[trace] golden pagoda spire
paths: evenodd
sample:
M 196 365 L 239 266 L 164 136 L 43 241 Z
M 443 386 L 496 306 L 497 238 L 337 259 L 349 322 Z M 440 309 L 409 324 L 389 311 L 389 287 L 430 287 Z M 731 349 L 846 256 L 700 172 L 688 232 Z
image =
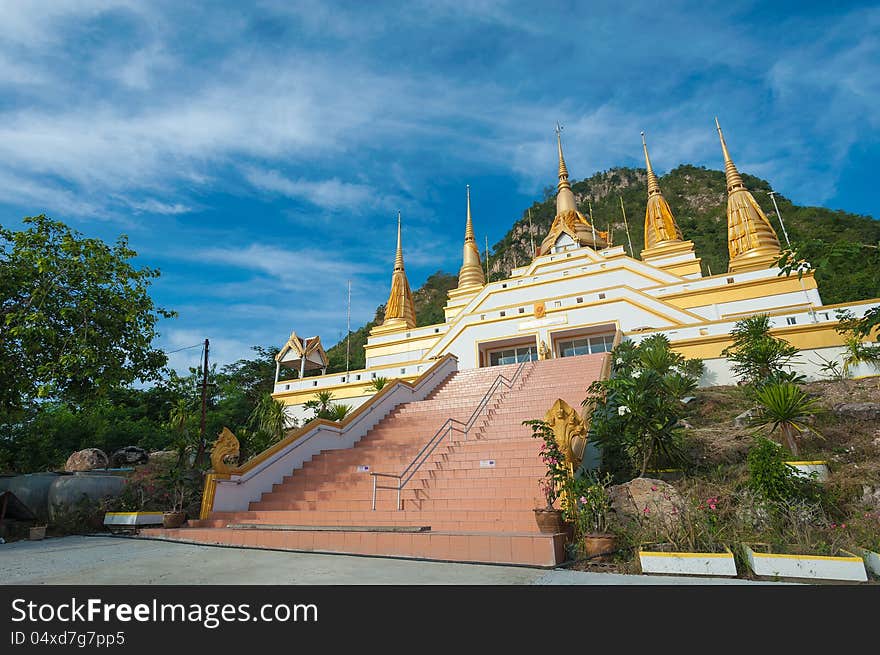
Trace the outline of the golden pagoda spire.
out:
M 682 233 L 675 220 L 670 208 L 661 191 L 658 179 L 653 170 L 649 156 L 644 132 L 641 132 L 647 170 L 648 196 L 645 219 L 644 234 L 644 246 L 646 250 L 663 244 L 683 241 Z
M 731 158 L 717 116 L 715 120 L 721 144 L 724 158 L 728 197 L 727 211 L 728 227 L 729 272 L 745 271 L 768 268 L 779 258 L 780 246 L 777 235 L 760 207 L 752 195 L 745 187 L 741 176 Z
M 557 242 L 563 235 L 567 235 L 570 240 L 564 247 L 589 245 L 595 249 L 607 247 L 607 232 L 596 230 L 586 218 L 577 210 L 575 197 L 569 179 L 568 171 L 565 162 L 561 142 L 561 135 L 562 127 L 557 123 L 555 128 L 557 143 L 559 164 L 556 206 L 556 215 L 548 233 L 535 256 L 548 254 L 556 246 Z
M 463 249 L 463 264 L 460 270 L 458 288 L 475 287 L 479 287 L 485 285 L 485 280 L 479 252 L 476 244 L 472 221 L 470 199 L 469 185 L 466 186 L 467 200 L 467 213 L 465 239 Z
M 385 318 L 382 325 L 387 326 L 399 325 L 411 328 L 416 326 L 414 303 L 410 287 L 405 273 L 401 241 L 401 219 L 400 212 L 398 212 L 397 246 L 394 269 L 392 276 L 391 290 L 385 311 Z
M 563 128 L 557 122 L 555 131 L 557 136 L 558 154 L 559 163 L 557 193 L 557 215 L 569 211 L 576 211 L 576 207 L 575 198 L 569 180 L 569 176 L 565 162 L 561 142 L 561 132 Z

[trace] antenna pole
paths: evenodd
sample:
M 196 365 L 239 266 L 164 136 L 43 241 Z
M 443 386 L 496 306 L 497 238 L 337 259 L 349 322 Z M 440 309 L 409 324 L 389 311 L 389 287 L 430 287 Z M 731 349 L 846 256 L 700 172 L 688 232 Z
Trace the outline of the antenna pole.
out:
M 596 232 L 593 217 L 591 201 L 592 200 L 588 199 L 588 203 L 593 242 L 593 246 L 594 250 L 598 250 Z
M 775 199 L 776 192 L 771 190 L 768 193 L 770 196 L 774 205 L 775 210 L 780 222 L 786 242 L 789 248 L 791 247 L 790 240 L 781 215 L 779 211 L 777 203 Z
M 350 337 L 351 299 L 351 280 L 348 280 L 348 297 L 347 320 L 346 352 L 346 374 L 348 374 L 350 367 Z
M 535 245 L 533 231 L 531 211 L 531 208 L 528 209 L 529 227 L 530 238 L 531 246 L 532 256 L 533 260 L 536 255 Z
M 489 256 L 488 241 L 488 237 L 489 236 L 485 235 L 485 241 L 486 263 L 486 283 L 490 282 L 489 276 L 490 278 L 489 267 Z
M 625 210 L 622 198 L 622 196 L 619 196 L 620 204 L 624 221 L 625 229 L 629 246 L 630 254 L 634 259 L 633 247 L 630 236 Z

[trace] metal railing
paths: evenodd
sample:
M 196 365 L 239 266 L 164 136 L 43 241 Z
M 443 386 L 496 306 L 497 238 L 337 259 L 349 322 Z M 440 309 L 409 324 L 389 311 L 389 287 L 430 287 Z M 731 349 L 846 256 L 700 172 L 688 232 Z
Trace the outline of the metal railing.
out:
M 401 510 L 401 491 L 430 456 L 438 445 L 452 432 L 460 432 L 465 440 L 468 434 L 494 395 L 502 386 L 509 390 L 519 379 L 526 365 L 530 360 L 522 361 L 509 379 L 503 374 L 499 374 L 485 393 L 467 421 L 463 422 L 453 418 L 447 419 L 410 463 L 402 473 L 398 474 L 371 472 L 372 482 L 372 510 L 376 511 L 376 498 L 378 489 L 397 490 L 397 510 Z M 397 486 L 383 485 L 377 485 L 377 477 L 397 479 Z

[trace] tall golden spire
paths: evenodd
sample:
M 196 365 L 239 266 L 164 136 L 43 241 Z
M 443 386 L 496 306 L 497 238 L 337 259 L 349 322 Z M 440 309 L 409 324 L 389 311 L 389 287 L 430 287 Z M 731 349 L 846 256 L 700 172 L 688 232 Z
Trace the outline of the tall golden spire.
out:
M 661 191 L 658 179 L 653 170 L 649 156 L 644 132 L 641 132 L 647 171 L 648 193 L 644 231 L 644 246 L 646 250 L 663 244 L 683 241 L 682 233 L 675 220 L 670 208 Z
M 465 237 L 463 249 L 463 264 L 460 270 L 459 277 L 458 288 L 475 287 L 479 287 L 485 285 L 485 280 L 479 252 L 476 244 L 472 221 L 470 199 L 469 185 L 467 185 L 467 213 Z
M 397 245 L 394 269 L 392 276 L 391 290 L 385 311 L 385 318 L 382 325 L 387 326 L 401 325 L 411 329 L 416 326 L 414 303 L 410 287 L 405 273 L 401 241 L 401 221 L 400 212 L 398 213 Z
M 569 174 L 565 162 L 561 142 L 561 135 L 562 127 L 557 123 L 555 128 L 557 139 L 558 156 L 559 162 L 556 207 L 556 215 L 548 233 L 542 242 L 540 248 L 536 255 L 548 254 L 556 246 L 557 242 L 564 234 L 571 238 L 566 247 L 588 245 L 596 249 L 607 247 L 607 232 L 596 230 L 582 214 L 577 211 L 575 198 L 568 178 Z
M 576 207 L 575 198 L 569 180 L 569 176 L 565 162 L 561 142 L 561 132 L 562 128 L 557 122 L 556 129 L 559 163 L 557 193 L 557 215 L 567 211 L 576 211 Z
M 721 144 L 725 163 L 728 198 L 727 212 L 728 226 L 729 272 L 737 272 L 768 268 L 778 259 L 780 252 L 779 240 L 773 228 L 752 195 L 745 187 L 742 179 L 731 158 L 717 116 L 715 120 Z

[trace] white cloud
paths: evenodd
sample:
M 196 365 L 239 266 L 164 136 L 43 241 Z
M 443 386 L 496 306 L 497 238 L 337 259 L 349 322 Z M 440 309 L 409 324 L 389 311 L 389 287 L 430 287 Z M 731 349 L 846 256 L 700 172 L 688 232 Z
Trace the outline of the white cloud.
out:
M 246 179 L 257 189 L 281 194 L 293 198 L 300 198 L 323 209 L 334 211 L 343 210 L 358 212 L 384 204 L 380 195 L 377 191 L 368 185 L 345 182 L 338 178 L 316 181 L 301 179 L 289 179 L 276 170 L 265 170 L 248 167 L 244 172 Z

